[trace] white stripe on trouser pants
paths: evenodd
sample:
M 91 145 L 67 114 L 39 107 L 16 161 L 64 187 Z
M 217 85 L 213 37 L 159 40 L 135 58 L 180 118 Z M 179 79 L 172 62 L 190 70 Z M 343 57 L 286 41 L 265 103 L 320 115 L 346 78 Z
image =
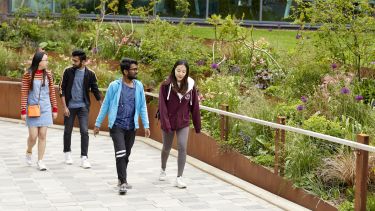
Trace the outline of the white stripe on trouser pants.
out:
M 116 158 L 123 157 L 126 155 L 126 150 L 123 150 L 116 152 Z

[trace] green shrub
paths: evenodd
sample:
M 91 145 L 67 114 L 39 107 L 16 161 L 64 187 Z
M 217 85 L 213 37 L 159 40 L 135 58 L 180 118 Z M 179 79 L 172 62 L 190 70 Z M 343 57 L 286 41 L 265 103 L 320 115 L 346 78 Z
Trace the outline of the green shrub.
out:
M 368 104 L 374 101 L 375 99 L 375 79 L 368 79 L 366 78 L 359 82 L 356 82 L 354 85 L 354 93 L 358 95 L 360 95 L 364 97 L 364 103 L 367 104 Z
M 341 127 L 340 123 L 328 120 L 323 116 L 313 115 L 308 119 L 303 122 L 303 127 L 304 129 L 327 135 L 333 136 L 335 137 L 344 138 L 345 134 L 345 129 Z M 306 141 L 311 140 L 311 144 L 316 146 L 317 149 L 322 155 L 329 154 L 336 152 L 342 145 L 330 142 L 325 140 L 321 140 L 316 138 L 306 137 L 305 139 Z
M 292 140 L 288 139 L 286 146 L 286 161 L 285 165 L 286 173 L 286 177 L 290 178 L 297 183 L 306 182 L 308 181 L 304 181 L 306 174 L 312 174 L 315 170 L 321 163 L 322 156 L 319 149 L 311 142 L 304 139 L 303 135 L 296 134 L 292 134 L 293 138 Z
M 22 57 L 13 52 L 11 49 L 8 49 L 1 44 L 0 45 L 0 75 L 3 76 L 8 76 L 15 77 L 20 76 L 20 75 L 22 71 L 20 67 L 20 62 L 22 58 Z
M 79 10 L 74 7 L 67 7 L 69 8 L 62 9 L 61 14 L 61 23 L 62 27 L 68 29 L 72 29 L 72 30 L 76 28 L 77 27 L 77 23 L 79 19 Z

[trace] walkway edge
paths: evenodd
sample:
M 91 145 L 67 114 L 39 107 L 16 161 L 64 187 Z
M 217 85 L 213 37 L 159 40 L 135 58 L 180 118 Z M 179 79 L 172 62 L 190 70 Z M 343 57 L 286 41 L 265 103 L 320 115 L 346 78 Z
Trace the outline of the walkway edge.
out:
M 234 176 L 228 173 L 210 165 L 201 161 L 190 156 L 187 156 L 187 162 L 197 168 L 222 180 L 226 182 L 242 189 L 270 203 L 280 208 L 285 210 L 300 211 L 305 211 L 310 210 L 304 207 L 290 201 L 274 194 L 256 186 L 248 182 Z M 162 144 L 152 139 L 139 136 L 135 137 L 141 141 L 147 144 L 160 150 L 162 149 Z M 170 154 L 177 157 L 178 151 L 172 148 Z
M 201 161 L 190 156 L 187 156 L 187 162 L 197 168 L 222 180 L 226 182 L 242 189 L 282 209 L 287 210 L 299 211 L 299 210 L 303 211 L 310 210 L 290 201 L 256 186 L 250 183 L 221 170 Z M 139 136 L 136 136 L 136 139 L 141 141 L 146 144 L 160 150 L 162 149 L 162 144 L 152 139 Z M 0 117 L 0 121 L 13 122 L 11 123 L 25 124 L 23 120 Z M 65 126 L 59 125 L 54 125 L 49 128 L 59 129 L 63 130 Z M 170 153 L 177 158 L 177 150 L 172 149 Z M 102 132 L 101 136 L 109 136 L 108 132 Z M 79 131 L 79 128 L 74 128 L 73 131 Z M 89 130 L 89 134 L 93 134 L 93 130 Z

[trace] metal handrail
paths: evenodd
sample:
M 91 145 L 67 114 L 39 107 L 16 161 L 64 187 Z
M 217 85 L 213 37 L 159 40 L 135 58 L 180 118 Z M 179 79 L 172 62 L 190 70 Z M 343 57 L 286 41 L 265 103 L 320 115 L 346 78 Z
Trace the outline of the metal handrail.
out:
M 375 152 L 375 147 L 359 143 L 344 139 L 331 136 L 299 128 L 284 125 L 266 121 L 246 116 L 222 110 L 201 105 L 200 104 L 200 109 L 216 113 L 222 115 L 227 116 L 245 121 L 263 125 L 292 132 L 309 136 L 325 140 L 336 143 L 341 144 L 355 148 L 371 152 Z M 146 95 L 151 96 L 157 98 L 159 97 L 158 94 L 153 93 L 149 92 L 145 92 Z

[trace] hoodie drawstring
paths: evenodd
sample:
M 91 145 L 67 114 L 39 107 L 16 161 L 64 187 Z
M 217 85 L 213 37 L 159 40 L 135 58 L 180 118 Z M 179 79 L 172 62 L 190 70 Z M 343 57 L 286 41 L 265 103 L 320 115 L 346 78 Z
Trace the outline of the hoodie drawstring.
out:
M 168 93 L 167 97 L 167 101 L 168 101 L 170 96 L 172 84 L 170 84 Z

